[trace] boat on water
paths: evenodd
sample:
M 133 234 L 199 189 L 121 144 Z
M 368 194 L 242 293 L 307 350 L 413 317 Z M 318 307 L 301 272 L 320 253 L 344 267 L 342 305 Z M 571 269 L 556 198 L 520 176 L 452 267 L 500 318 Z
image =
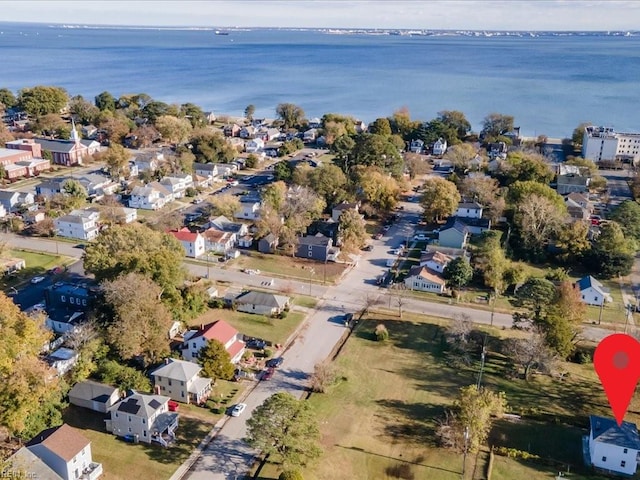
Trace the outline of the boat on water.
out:
M 215 35 L 229 35 L 229 32 L 217 30 L 215 31 Z

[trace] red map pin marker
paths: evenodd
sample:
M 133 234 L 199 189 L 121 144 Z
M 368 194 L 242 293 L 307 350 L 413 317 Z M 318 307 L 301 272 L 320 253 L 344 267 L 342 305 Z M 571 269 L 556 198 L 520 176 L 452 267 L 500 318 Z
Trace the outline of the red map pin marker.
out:
M 640 376 L 640 343 L 634 338 L 625 334 L 613 334 L 603 339 L 596 348 L 594 356 L 594 365 L 612 409 L 619 427 L 621 425 L 634 392 Z

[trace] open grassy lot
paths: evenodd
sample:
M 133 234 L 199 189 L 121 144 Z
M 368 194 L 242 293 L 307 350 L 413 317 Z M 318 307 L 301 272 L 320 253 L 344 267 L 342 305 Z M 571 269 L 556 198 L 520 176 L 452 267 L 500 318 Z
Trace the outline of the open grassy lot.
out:
M 311 281 L 315 283 L 333 283 L 338 280 L 346 268 L 345 264 L 330 262 L 324 263 L 282 255 L 274 254 L 263 254 L 251 251 L 251 255 L 243 255 L 232 262 L 232 268 L 238 268 L 257 269 L 262 272 L 282 277 L 293 278 L 306 281 Z
M 315 394 L 309 400 L 320 419 L 324 457 L 304 471 L 306 479 L 378 479 L 405 478 L 442 480 L 459 478 L 462 460 L 461 453 L 438 448 L 434 434 L 437 420 L 454 400 L 460 387 L 476 383 L 479 371 L 479 359 L 469 367 L 451 367 L 443 351 L 444 320 L 406 314 L 403 321 L 381 314 L 372 314 L 356 330 L 336 361 L 342 380 L 326 394 Z M 529 382 L 507 376 L 507 361 L 498 353 L 503 337 L 527 335 L 522 332 L 487 329 L 487 353 L 482 382 L 488 389 L 505 391 L 511 413 L 522 415 L 521 421 L 498 421 L 489 440 L 494 445 L 525 450 L 566 467 L 573 473 L 566 478 L 581 479 L 597 479 L 582 468 L 580 436 L 586 432 L 589 414 L 610 415 L 608 406 L 591 365 L 563 364 L 564 378 L 534 375 Z M 557 466 L 512 459 L 496 456 L 493 480 L 524 478 L 535 480 L 550 479 L 550 474 L 559 471 Z M 467 458 L 467 479 L 484 479 L 487 454 Z M 390 332 L 390 340 L 384 344 L 374 341 L 373 330 L 378 323 L 384 323 Z M 635 400 L 626 419 L 633 422 L 639 419 L 640 401 Z M 260 479 L 275 478 L 276 467 L 270 466 L 261 472 Z
M 295 305 L 307 308 L 315 308 L 318 302 L 318 299 L 310 296 L 303 295 L 301 296 L 295 296 L 292 301 L 292 304 Z
M 78 407 L 69 406 L 63 415 L 66 423 L 82 430 L 84 435 L 91 441 L 92 456 L 95 461 L 103 464 L 104 478 L 116 480 L 140 479 L 144 478 L 163 479 L 169 478 L 182 462 L 186 460 L 192 451 L 213 427 L 213 423 L 181 417 L 179 426 L 177 430 L 177 442 L 169 448 L 164 448 L 158 444 L 148 444 L 144 443 L 134 444 L 127 443 L 106 431 L 102 414 Z
M 24 250 L 14 250 L 7 251 L 6 256 L 24 259 L 26 263 L 25 268 L 12 274 L 3 277 L 0 281 L 1 288 L 15 287 L 23 282 L 27 281 L 34 276 L 41 275 L 51 268 L 58 266 L 63 266 L 72 262 L 73 260 L 67 257 Z
M 190 321 L 190 326 L 197 326 L 215 321 L 221 319 L 225 320 L 243 334 L 250 336 L 262 338 L 273 343 L 284 343 L 305 317 L 304 313 L 298 312 L 288 312 L 285 319 L 271 318 L 260 315 L 251 314 L 225 309 L 209 309 L 205 313 Z

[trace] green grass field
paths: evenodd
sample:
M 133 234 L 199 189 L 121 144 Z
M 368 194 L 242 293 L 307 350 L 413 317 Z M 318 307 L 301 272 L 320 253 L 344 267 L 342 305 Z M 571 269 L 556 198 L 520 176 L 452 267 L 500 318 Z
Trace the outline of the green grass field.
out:
M 234 311 L 227 309 L 209 309 L 202 315 L 190 321 L 190 326 L 198 326 L 203 323 L 206 324 L 220 319 L 224 320 L 233 326 L 242 333 L 249 336 L 262 338 L 275 344 L 279 343 L 283 344 L 295 330 L 305 316 L 302 312 L 288 312 L 287 317 L 283 319 L 273 318 L 268 318 L 262 315 L 257 315 Z
M 331 262 L 323 263 L 282 255 L 274 254 L 263 254 L 255 252 L 251 252 L 251 256 L 242 256 L 232 262 L 233 268 L 257 269 L 266 274 L 272 274 L 276 277 L 293 278 L 303 281 L 310 281 L 316 283 L 332 283 L 336 281 L 347 267 L 343 264 Z M 283 280 L 279 280 L 279 284 L 283 284 Z
M 319 417 L 324 455 L 319 461 L 304 470 L 305 479 L 322 480 L 329 478 L 351 480 L 407 478 L 442 480 L 460 478 L 462 458 L 461 453 L 438 448 L 434 434 L 437 420 L 452 403 L 460 387 L 476 383 L 479 370 L 479 359 L 469 367 L 452 367 L 447 362 L 442 341 L 446 321 L 407 314 L 404 321 L 374 314 L 359 326 L 336 361 L 342 380 L 325 394 L 314 394 L 309 401 Z M 536 374 L 528 381 L 508 378 L 506 361 L 498 352 L 503 337 L 527 335 L 521 332 L 486 329 L 488 351 L 482 382 L 488 389 L 505 391 L 510 413 L 522 415 L 521 421 L 498 421 L 490 437 L 490 444 L 529 451 L 557 464 L 543 464 L 495 456 L 492 480 L 516 479 L 544 480 L 569 466 L 571 472 L 566 479 L 598 479 L 582 467 L 580 438 L 586 431 L 589 414 L 609 415 L 609 409 L 591 365 L 561 364 L 566 373 L 563 379 Z M 479 480 L 485 477 L 488 454 L 482 452 L 467 458 L 465 479 Z M 390 333 L 390 341 L 381 344 L 373 339 L 373 330 L 378 323 L 385 323 Z M 262 479 L 277 478 L 277 466 L 269 465 L 259 474 Z M 640 400 L 632 403 L 627 420 L 638 421 Z
M 25 268 L 9 275 L 4 276 L 0 281 L 0 285 L 4 288 L 14 287 L 30 279 L 35 276 L 43 274 L 53 267 L 66 265 L 75 260 L 66 257 L 57 255 L 41 253 L 24 250 L 11 249 L 6 254 L 7 257 L 14 257 L 24 259 L 26 264 Z

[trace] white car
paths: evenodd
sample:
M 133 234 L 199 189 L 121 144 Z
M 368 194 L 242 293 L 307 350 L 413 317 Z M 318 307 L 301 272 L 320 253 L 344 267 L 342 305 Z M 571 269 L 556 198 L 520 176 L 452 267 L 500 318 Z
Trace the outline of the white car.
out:
M 33 284 L 37 284 L 45 280 L 45 277 L 43 276 L 36 276 L 31 279 L 31 283 Z
M 244 411 L 246 409 L 247 405 L 243 403 L 238 403 L 240 404 L 235 405 L 231 412 L 231 416 L 235 417 L 239 417 Z

